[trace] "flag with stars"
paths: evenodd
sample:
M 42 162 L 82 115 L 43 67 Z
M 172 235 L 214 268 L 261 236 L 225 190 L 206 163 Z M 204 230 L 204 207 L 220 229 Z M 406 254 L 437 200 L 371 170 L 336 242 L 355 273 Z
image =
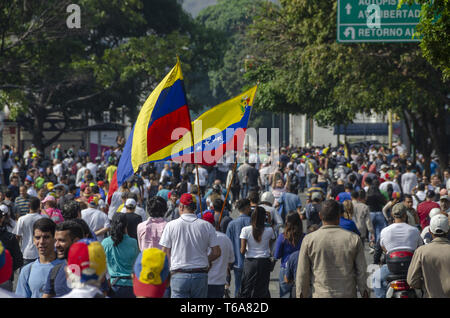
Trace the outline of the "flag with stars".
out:
M 254 87 L 239 95 L 212 108 L 201 115 L 191 124 L 194 137 L 194 146 L 190 145 L 179 152 L 171 154 L 171 160 L 181 162 L 197 163 L 203 165 L 215 165 L 223 156 L 228 151 L 241 151 L 243 147 L 245 134 L 249 120 L 251 110 L 256 92 L 257 86 Z

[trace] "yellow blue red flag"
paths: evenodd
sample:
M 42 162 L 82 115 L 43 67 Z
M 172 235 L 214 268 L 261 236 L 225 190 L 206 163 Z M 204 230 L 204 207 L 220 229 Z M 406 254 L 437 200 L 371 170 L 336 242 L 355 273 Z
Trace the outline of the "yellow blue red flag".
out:
M 182 149 L 184 150 L 172 154 L 170 160 L 177 161 L 181 161 L 206 165 L 215 165 L 218 161 L 226 152 L 231 150 L 240 151 L 243 147 L 244 139 L 249 120 L 250 114 L 257 88 L 257 86 L 255 86 L 243 93 L 212 108 L 201 115 L 191 124 L 194 137 L 194 148 L 191 141 L 187 140 L 176 145 L 173 149 Z
M 155 161 L 168 160 L 173 152 L 173 147 L 177 144 L 172 135 L 173 131 L 181 128 L 183 134 L 177 137 L 181 140 L 185 140 L 184 136 L 190 138 L 191 124 L 188 106 L 184 89 L 183 77 L 179 60 L 173 68 L 152 92 L 144 104 L 140 112 L 122 153 L 117 170 L 117 182 L 119 186 L 137 171 L 142 164 Z

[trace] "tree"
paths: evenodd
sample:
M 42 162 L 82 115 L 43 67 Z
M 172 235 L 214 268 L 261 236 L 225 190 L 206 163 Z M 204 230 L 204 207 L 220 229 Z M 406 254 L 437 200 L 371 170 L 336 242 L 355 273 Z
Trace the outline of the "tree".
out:
M 421 138 L 428 137 L 430 141 L 416 145 L 430 163 L 431 148 L 435 150 L 443 167 L 448 165 L 448 136 L 443 134 L 448 113 L 445 105 L 449 103 L 449 86 L 442 81 L 442 73 L 433 67 L 423 58 L 417 44 L 340 44 L 336 42 L 336 1 L 332 7 L 328 1 L 289 0 L 280 0 L 281 7 L 277 8 L 272 6 L 260 11 L 260 16 L 251 27 L 250 34 L 256 67 L 247 74 L 249 80 L 257 80 L 261 82 L 256 105 L 264 105 L 266 109 L 306 114 L 324 124 L 330 125 L 350 123 L 357 112 L 373 112 L 386 114 L 389 109 L 395 111 L 410 124 L 414 122 L 414 129 L 422 133 Z
M 418 0 L 417 2 L 422 5 L 420 21 L 416 28 L 418 36 L 422 38 L 420 45 L 424 57 L 435 67 L 441 70 L 445 80 L 450 80 L 450 4 L 448 0 Z M 399 5 L 405 3 L 412 4 L 414 0 L 401 0 Z
M 246 60 L 251 59 L 251 50 L 248 49 L 248 39 L 246 36 L 247 27 L 251 24 L 258 10 L 262 7 L 264 2 L 259 0 L 219 0 L 216 5 L 207 7 L 200 12 L 196 19 L 200 23 L 209 30 L 215 31 L 219 41 L 219 45 L 215 48 L 220 54 L 220 58 L 219 63 L 212 68 L 208 73 L 214 96 L 219 102 L 230 98 L 242 92 L 242 90 L 248 83 L 244 78 Z
M 0 33 L 2 40 L 0 47 L 0 100 L 9 105 L 19 124 L 32 134 L 34 143 L 41 151 L 54 142 L 66 131 L 87 124 L 87 117 L 99 120 L 104 110 L 110 110 L 112 121 L 119 116 L 118 109 L 124 106 L 127 114 L 133 119 L 137 116 L 138 109 L 149 93 L 175 63 L 177 53 L 183 61 L 183 72 L 189 72 L 191 59 L 200 45 L 189 40 L 202 37 L 194 34 L 197 30 L 192 20 L 175 0 L 130 0 L 126 2 L 115 0 L 83 0 L 79 2 L 82 15 L 82 29 L 68 29 L 65 23 L 67 6 L 72 1 L 46 1 L 24 2 L 22 7 L 17 0 L 4 1 L 5 7 L 0 12 Z M 43 131 L 51 124 L 57 134 L 48 140 L 44 139 Z M 83 114 L 80 121 L 73 120 L 73 116 Z M 189 76 L 186 80 L 188 86 L 191 82 Z M 170 23 L 165 19 L 170 14 Z M 59 119 L 59 124 L 55 124 L 55 119 Z

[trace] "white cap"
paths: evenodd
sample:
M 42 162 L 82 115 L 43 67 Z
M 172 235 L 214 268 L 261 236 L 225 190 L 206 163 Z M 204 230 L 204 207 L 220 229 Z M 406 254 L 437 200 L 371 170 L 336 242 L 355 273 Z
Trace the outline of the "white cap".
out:
M 15 173 L 19 173 L 20 172 L 18 168 L 13 168 L 12 172 Z
M 430 210 L 429 215 L 430 220 L 432 217 L 441 213 L 441 210 L 438 208 L 434 208 Z
M 448 233 L 449 229 L 449 218 L 442 214 L 438 214 L 431 218 L 430 225 L 430 231 L 434 234 L 441 234 Z
M 125 207 L 135 207 L 136 205 L 136 201 L 134 199 L 130 198 L 126 200 Z
M 322 200 L 322 194 L 323 193 L 316 191 L 312 193 L 311 196 L 311 200 L 314 201 L 315 199 L 319 199 Z
M 0 211 L 2 215 L 5 215 L 9 213 L 9 210 L 7 206 L 3 204 L 1 205 L 0 206 Z
M 270 192 L 264 192 L 261 197 L 261 202 L 267 202 L 271 204 L 272 206 L 273 204 L 275 199 L 272 193 Z

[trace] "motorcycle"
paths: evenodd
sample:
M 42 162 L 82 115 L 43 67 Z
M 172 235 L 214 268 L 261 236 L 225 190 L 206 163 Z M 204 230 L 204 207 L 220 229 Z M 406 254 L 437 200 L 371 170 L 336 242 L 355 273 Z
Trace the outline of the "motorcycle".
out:
M 388 288 L 386 295 L 386 298 L 417 298 L 416 291 L 408 285 L 407 280 L 407 272 L 413 256 L 413 252 L 406 250 L 402 250 L 400 251 L 395 251 L 391 252 L 386 255 L 386 263 L 390 272 L 391 273 L 387 276 Z

